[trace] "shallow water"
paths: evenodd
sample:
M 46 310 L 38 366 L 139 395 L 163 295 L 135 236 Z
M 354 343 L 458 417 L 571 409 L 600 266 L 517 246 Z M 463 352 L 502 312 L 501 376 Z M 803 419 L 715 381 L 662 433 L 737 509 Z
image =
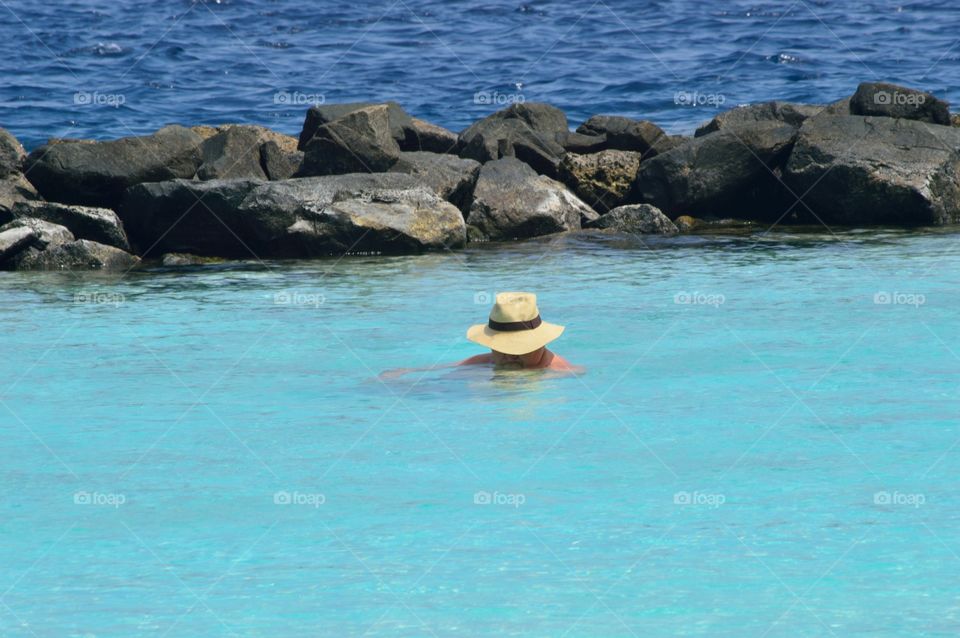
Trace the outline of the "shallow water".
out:
M 960 533 L 958 387 L 960 255 L 956 235 L 875 231 L 649 241 L 573 236 L 424 256 L 240 264 L 183 270 L 155 269 L 122 276 L 0 273 L 0 454 L 0 634 L 5 637 L 220 636 L 853 636 L 953 636 L 960 621 Z M 375 377 L 383 369 L 453 361 L 480 351 L 463 338 L 467 325 L 484 320 L 494 290 L 537 290 L 544 318 L 568 326 L 554 349 L 589 370 L 582 378 L 484 369 L 446 369 L 384 383 Z
M 32 149 L 50 137 L 112 138 L 150 132 L 167 123 L 253 122 L 297 134 L 310 102 L 396 99 L 413 114 L 457 130 L 514 100 L 547 101 L 566 110 L 574 127 L 594 113 L 612 113 L 651 119 L 675 133 L 690 132 L 720 108 L 773 99 L 823 103 L 850 95 L 861 81 L 888 80 L 924 88 L 955 102 L 960 96 L 960 47 L 955 46 L 959 9 L 953 0 L 889 1 L 798 0 L 794 2 L 671 0 L 598 0 L 594 2 L 503 0 L 377 0 L 370 2 L 300 2 L 293 0 L 166 0 L 162 2 L 83 0 L 6 0 L 0 8 L 0 59 L 2 124 Z

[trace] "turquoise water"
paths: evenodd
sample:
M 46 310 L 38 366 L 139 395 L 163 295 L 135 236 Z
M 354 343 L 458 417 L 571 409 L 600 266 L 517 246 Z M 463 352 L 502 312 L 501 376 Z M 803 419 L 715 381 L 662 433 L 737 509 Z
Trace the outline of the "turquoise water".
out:
M 955 234 L 868 233 L 658 240 L 569 237 L 425 256 L 235 265 L 111 275 L 0 274 L 0 477 L 0 635 L 5 637 L 234 636 L 955 636 L 960 622 L 960 531 L 958 389 L 960 255 Z M 462 337 L 468 324 L 485 320 L 488 294 L 507 289 L 535 290 L 545 319 L 568 326 L 554 349 L 589 370 L 582 378 L 480 369 L 440 370 L 383 384 L 375 376 L 384 369 L 452 361 L 480 351 Z

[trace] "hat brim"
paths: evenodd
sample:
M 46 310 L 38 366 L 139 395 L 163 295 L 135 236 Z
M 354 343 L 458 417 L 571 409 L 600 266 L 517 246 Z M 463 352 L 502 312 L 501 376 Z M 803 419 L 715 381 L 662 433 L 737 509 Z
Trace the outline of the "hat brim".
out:
M 521 355 L 535 351 L 556 339 L 564 332 L 564 326 L 543 322 L 536 328 L 531 330 L 513 331 L 497 331 L 492 329 L 486 324 L 479 324 L 471 326 L 466 333 L 467 339 L 501 353 L 512 355 Z

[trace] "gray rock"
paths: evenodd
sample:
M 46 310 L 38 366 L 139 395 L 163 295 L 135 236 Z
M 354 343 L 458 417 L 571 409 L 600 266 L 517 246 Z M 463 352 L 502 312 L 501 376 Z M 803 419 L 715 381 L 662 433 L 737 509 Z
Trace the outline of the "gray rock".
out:
M 464 214 L 468 212 L 473 192 L 480 170 L 481 165 L 476 161 L 455 156 L 428 152 L 405 152 L 400 154 L 400 158 L 389 172 L 403 173 L 415 176 L 440 196 L 458 207 Z
M 601 136 L 607 140 L 604 149 L 640 152 L 644 157 L 651 157 L 666 151 L 675 146 L 663 130 L 652 122 L 619 116 L 597 115 L 591 117 L 577 128 L 576 132 L 584 135 Z
M 123 270 L 131 268 L 139 262 L 139 258 L 124 251 L 114 247 L 87 240 L 79 240 L 48 247 L 42 251 L 30 250 L 22 252 L 12 261 L 17 270 L 75 270 L 86 269 Z
M 305 151 L 307 145 L 321 127 L 360 110 L 375 106 L 386 106 L 388 115 L 390 134 L 398 144 L 410 138 L 415 138 L 421 130 L 397 102 L 391 102 L 375 103 L 367 102 L 317 105 L 308 110 L 299 138 L 297 149 Z M 418 146 L 401 150 L 421 150 Z
M 11 212 L 14 218 L 34 218 L 65 227 L 77 238 L 87 239 L 128 251 L 130 246 L 121 221 L 114 211 L 110 209 L 61 204 L 52 202 L 23 202 L 14 205 Z
M 410 118 L 410 125 L 403 125 L 404 138 L 398 142 L 402 151 L 413 152 L 421 151 L 445 154 L 456 153 L 459 139 L 457 134 L 446 129 L 417 118 Z
M 0 232 L 15 228 L 28 228 L 34 232 L 36 236 L 36 247 L 40 250 L 45 248 L 52 247 L 75 241 L 74 235 L 64 226 L 33 218 L 18 218 L 0 227 Z
M 391 134 L 388 105 L 376 105 L 354 111 L 320 127 L 304 148 L 304 157 L 299 176 L 316 176 L 366 172 L 374 173 L 387 171 L 399 158 L 400 148 Z
M 6 230 L 0 230 L 0 267 L 5 262 L 18 254 L 37 240 L 38 238 L 37 232 L 28 227 L 14 227 Z
M 567 131 L 557 134 L 556 139 L 567 152 L 571 153 L 586 154 L 598 152 L 607 149 L 607 141 L 605 135 L 589 135 Z
M 13 218 L 10 212 L 14 205 L 21 202 L 38 201 L 42 200 L 33 185 L 21 174 L 14 173 L 9 175 L 5 178 L 0 179 L 0 224 L 5 223 Z
M 197 177 L 202 180 L 236 178 L 259 179 L 268 179 L 262 166 L 260 150 L 264 140 L 260 127 L 238 125 L 227 127 L 203 141 L 200 148 L 202 162 L 197 171 Z
M 679 232 L 678 227 L 665 215 L 657 208 L 648 204 L 619 206 L 588 225 L 592 228 L 608 229 L 620 232 L 639 234 L 674 234 Z
M 810 221 L 816 221 L 814 215 L 828 223 L 921 225 L 957 223 L 960 218 L 960 130 L 911 120 L 880 117 L 848 116 L 812 118 L 803 125 L 785 171 L 785 181 L 803 200 L 806 206 L 798 204 L 797 210 Z
M 535 103 L 514 104 L 475 123 L 460 134 L 460 156 L 484 163 L 504 157 L 514 157 L 528 164 L 539 173 L 553 177 L 559 177 L 559 162 L 565 151 L 556 136 L 569 132 L 566 116 L 563 112 L 547 104 Z
M 767 190 L 780 187 L 776 172 L 786 160 L 798 132 L 791 125 L 769 120 L 742 127 L 731 127 L 696 138 L 668 152 L 645 161 L 641 164 L 631 196 L 632 201 L 653 204 L 672 217 L 682 214 L 723 215 L 732 208 L 738 215 L 755 216 L 777 208 Z
M 781 122 L 799 128 L 807 118 L 815 116 L 824 110 L 825 106 L 773 101 L 745 106 L 739 106 L 719 114 L 706 124 L 698 128 L 695 133 L 695 137 L 700 137 L 709 133 L 728 127 L 740 127 L 747 126 L 760 122 Z
M 472 227 L 475 238 L 498 240 L 533 237 L 552 233 L 580 229 L 583 221 L 595 220 L 598 214 L 573 194 L 561 183 L 544 176 L 539 175 L 528 165 L 514 158 L 505 158 L 486 163 L 482 168 L 474 192 L 474 198 L 467 220 L 468 225 Z
M 204 256 L 251 258 L 313 257 L 358 252 L 405 253 L 462 246 L 466 239 L 462 213 L 408 174 L 350 174 L 263 182 L 247 180 L 175 181 L 139 185 L 130 189 L 119 211 L 134 244 L 149 249 L 149 253 L 184 252 Z
M 0 178 L 4 178 L 13 174 L 19 173 L 23 161 L 26 155 L 24 148 L 16 138 L 6 129 L 0 128 Z
M 273 180 L 280 180 L 292 178 L 299 171 L 303 161 L 304 152 L 295 150 L 286 150 L 276 142 L 271 140 L 263 143 L 260 148 L 260 162 L 268 179 Z
M 869 82 L 860 84 L 857 90 L 850 100 L 850 111 L 851 115 L 879 116 L 909 119 L 950 126 L 949 104 L 929 93 L 888 83 Z
M 560 169 L 561 179 L 577 196 L 597 211 L 604 213 L 623 204 L 636 178 L 641 162 L 641 154 L 637 152 L 614 150 L 606 150 L 597 153 L 585 154 L 567 153 L 562 160 Z
M 124 138 L 112 141 L 92 143 L 78 142 L 63 142 L 42 146 L 28 155 L 24 163 L 24 173 L 45 199 L 65 203 L 113 208 L 117 205 L 128 187 L 141 183 L 193 177 L 199 165 L 201 136 L 181 126 L 168 126 L 149 136 Z
M 167 267 L 186 266 L 193 266 L 214 264 L 223 263 L 224 260 L 218 258 L 204 257 L 183 253 L 167 253 L 161 256 L 162 265 Z

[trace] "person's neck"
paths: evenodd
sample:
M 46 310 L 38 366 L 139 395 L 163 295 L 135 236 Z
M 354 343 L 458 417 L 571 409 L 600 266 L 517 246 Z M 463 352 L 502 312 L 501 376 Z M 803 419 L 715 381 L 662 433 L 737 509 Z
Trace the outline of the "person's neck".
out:
M 536 368 L 543 367 L 546 365 L 548 365 L 553 355 L 547 348 L 543 348 L 540 355 L 539 359 L 532 365 L 528 367 L 532 368 Z

